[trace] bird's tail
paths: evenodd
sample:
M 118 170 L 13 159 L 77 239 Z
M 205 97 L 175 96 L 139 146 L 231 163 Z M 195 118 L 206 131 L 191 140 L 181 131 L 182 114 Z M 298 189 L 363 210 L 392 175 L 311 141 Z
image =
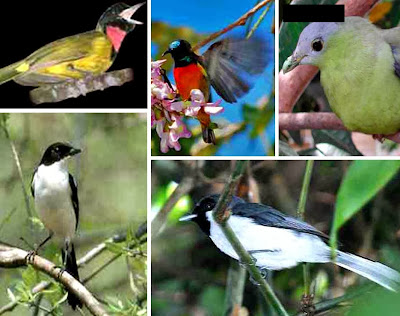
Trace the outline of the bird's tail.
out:
M 29 64 L 24 61 L 20 61 L 0 69 L 0 85 L 13 79 L 22 73 L 26 72 L 29 68 Z
M 351 254 L 339 251 L 337 251 L 336 264 L 344 268 L 352 271 L 367 278 L 372 281 L 388 289 L 396 292 L 400 291 L 400 274 L 396 271 L 378 262 L 376 262 Z
M 71 242 L 67 253 L 63 248 L 62 251 L 62 258 L 66 258 L 65 266 L 65 270 L 72 275 L 75 279 L 79 281 L 78 266 L 77 267 L 76 257 L 75 253 L 74 246 Z M 67 300 L 70 306 L 75 310 L 77 306 L 82 307 L 82 303 L 76 296 L 69 292 Z

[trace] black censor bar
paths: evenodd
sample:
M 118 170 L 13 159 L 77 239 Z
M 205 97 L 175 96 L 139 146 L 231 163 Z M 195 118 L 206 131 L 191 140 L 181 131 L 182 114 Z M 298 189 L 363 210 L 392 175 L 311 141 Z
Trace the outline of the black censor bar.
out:
M 344 22 L 345 12 L 344 5 L 284 5 L 283 10 L 283 21 L 286 22 Z

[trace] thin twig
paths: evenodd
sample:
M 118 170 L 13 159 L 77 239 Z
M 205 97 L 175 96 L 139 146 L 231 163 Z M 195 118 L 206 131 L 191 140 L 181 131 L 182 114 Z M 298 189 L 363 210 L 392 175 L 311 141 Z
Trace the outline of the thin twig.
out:
M 184 176 L 182 180 L 175 189 L 169 198 L 155 217 L 152 222 L 151 232 L 152 238 L 155 238 L 163 229 L 166 223 L 168 214 L 172 210 L 175 205 L 183 196 L 187 194 L 192 190 L 195 185 L 195 178 L 196 174 L 195 170 L 187 165 L 190 170 L 188 170 L 188 175 Z
M 305 217 L 305 208 L 308 195 L 309 188 L 314 164 L 314 160 L 307 160 L 306 167 L 303 180 L 302 188 L 298 205 L 297 212 L 297 217 L 304 221 Z M 310 279 L 309 266 L 306 262 L 303 265 L 304 288 L 304 294 L 308 296 L 310 293 Z
M 31 218 L 32 216 L 32 212 L 30 208 L 29 197 L 25 187 L 24 182 L 22 170 L 18 153 L 16 149 L 13 141 L 10 136 L 7 126 L 6 118 L 5 117 L 3 113 L 2 116 L 1 120 L 2 120 L 1 124 L 6 137 L 8 139 L 13 155 L 15 163 L 17 168 L 22 190 L 24 197 L 25 205 L 28 217 Z
M 220 31 L 216 32 L 212 34 L 202 41 L 194 46 L 193 49 L 195 51 L 212 41 L 223 34 L 227 33 L 229 31 L 238 26 L 241 26 L 245 24 L 248 18 L 255 14 L 257 11 L 266 5 L 273 0 L 264 0 L 258 4 L 238 19 L 234 22 Z
M 256 22 L 253 26 L 248 33 L 246 37 L 248 39 L 252 36 L 261 23 L 265 17 L 266 15 L 269 11 L 271 7 L 271 3 L 268 3 L 268 4 Z
M 270 286 L 262 276 L 253 259 L 245 249 L 233 231 L 228 222 L 230 213 L 229 210 L 229 204 L 232 198 L 233 191 L 245 168 L 245 161 L 237 161 L 234 170 L 227 183 L 213 212 L 213 217 L 220 226 L 226 237 L 240 259 L 240 262 L 245 265 L 253 280 L 259 284 L 258 287 L 265 300 L 271 304 L 274 309 L 279 315 L 288 316 L 288 314 L 280 302 Z

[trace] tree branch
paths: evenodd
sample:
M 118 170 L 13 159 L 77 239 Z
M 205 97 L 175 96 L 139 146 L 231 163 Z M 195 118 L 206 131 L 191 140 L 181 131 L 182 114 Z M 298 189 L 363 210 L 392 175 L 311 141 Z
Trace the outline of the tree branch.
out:
M 345 126 L 344 126 L 342 121 L 333 113 L 323 112 L 317 113 L 279 113 L 279 126 L 280 130 L 290 130 L 313 129 L 341 130 L 346 130 Z M 390 140 L 397 143 L 400 143 L 400 132 L 395 134 L 389 135 L 382 135 L 382 138 Z
M 281 70 L 279 73 L 279 112 L 291 112 L 295 104 L 309 83 L 319 70 L 313 66 L 301 66 L 284 75 Z M 362 16 L 372 8 L 379 0 L 340 0 L 337 4 L 345 4 L 345 16 Z
M 19 156 L 14 143 L 10 136 L 7 126 L 7 119 L 6 114 L 1 114 L 1 126 L 10 145 L 13 155 L 14 160 L 18 171 L 19 179 L 21 184 L 22 190 L 24 197 L 25 205 L 28 217 L 32 217 L 32 212 L 30 208 L 29 200 L 29 196 L 26 190 L 24 182 L 22 170 L 19 158 Z
M 319 129 L 342 130 L 347 130 L 344 126 L 342 121 L 333 113 L 323 112 L 317 113 L 279 113 L 279 128 L 282 130 L 290 130 L 313 129 Z
M 152 239 L 156 237 L 163 229 L 166 223 L 168 214 L 179 200 L 181 198 L 192 190 L 196 184 L 195 181 L 196 176 L 196 172 L 192 166 L 188 164 L 189 169 L 182 179 L 182 180 L 175 189 L 167 201 L 156 215 L 151 224 L 153 226 L 151 231 Z
M 314 160 L 308 160 L 306 165 L 301 192 L 297 210 L 297 217 L 304 221 L 305 219 L 305 208 L 307 200 L 310 183 L 314 164 Z M 309 263 L 303 263 L 303 270 L 304 288 L 304 292 L 307 297 L 310 293 L 310 278 Z
M 89 251 L 84 256 L 80 258 L 77 262 L 78 268 L 83 266 L 91 261 L 107 249 L 107 243 L 112 242 L 116 243 L 125 241 L 127 235 L 125 231 L 124 233 L 115 235 L 114 236 L 99 244 Z M 135 237 L 140 240 L 140 245 L 148 240 L 142 238 L 147 232 L 147 222 L 143 222 L 138 228 L 135 234 Z M 43 291 L 49 287 L 51 283 L 47 281 L 42 281 L 37 284 L 31 291 L 33 295 Z M 0 308 L 0 315 L 6 312 L 14 309 L 18 304 L 18 299 L 7 304 Z M 85 285 L 85 280 L 81 282 Z M 8 245 L 6 246 L 13 247 Z
M 65 270 L 60 276 L 60 269 L 56 267 L 53 263 L 37 255 L 36 254 L 29 263 L 36 269 L 43 272 L 49 276 L 63 284 L 67 289 L 71 293 L 78 297 L 81 302 L 86 305 L 86 306 L 93 315 L 100 315 L 104 316 L 108 315 L 102 306 L 86 288 Z M 27 261 L 26 259 L 29 253 L 26 251 L 21 249 L 0 245 L 0 268 L 13 268 L 22 267 L 27 265 Z
M 234 22 L 220 31 L 216 32 L 212 34 L 202 41 L 193 47 L 194 52 L 223 34 L 227 33 L 229 31 L 238 26 L 243 26 L 246 22 L 248 18 L 255 14 L 258 10 L 267 5 L 267 3 L 274 1 L 272 0 L 263 0 L 263 1 L 259 3 L 254 7 Z
M 88 76 L 82 79 L 76 80 L 71 80 L 61 83 L 44 85 L 30 91 L 30 96 L 31 100 L 34 104 L 51 103 L 59 102 L 69 98 L 75 98 L 81 95 L 86 95 L 86 94 L 94 91 L 101 90 L 114 86 L 120 86 L 125 83 L 133 80 L 133 70 L 128 68 L 126 69 L 103 73 L 97 76 Z

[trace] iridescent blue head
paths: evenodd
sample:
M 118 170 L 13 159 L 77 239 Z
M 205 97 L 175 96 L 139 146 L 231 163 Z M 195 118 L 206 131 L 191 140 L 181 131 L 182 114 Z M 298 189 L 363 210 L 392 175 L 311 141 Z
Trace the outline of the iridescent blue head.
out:
M 171 55 L 175 61 L 181 60 L 186 57 L 190 56 L 193 54 L 191 46 L 188 41 L 182 40 L 176 40 L 172 42 L 171 42 L 168 49 L 161 55 L 164 56 L 167 54 L 171 54 Z

